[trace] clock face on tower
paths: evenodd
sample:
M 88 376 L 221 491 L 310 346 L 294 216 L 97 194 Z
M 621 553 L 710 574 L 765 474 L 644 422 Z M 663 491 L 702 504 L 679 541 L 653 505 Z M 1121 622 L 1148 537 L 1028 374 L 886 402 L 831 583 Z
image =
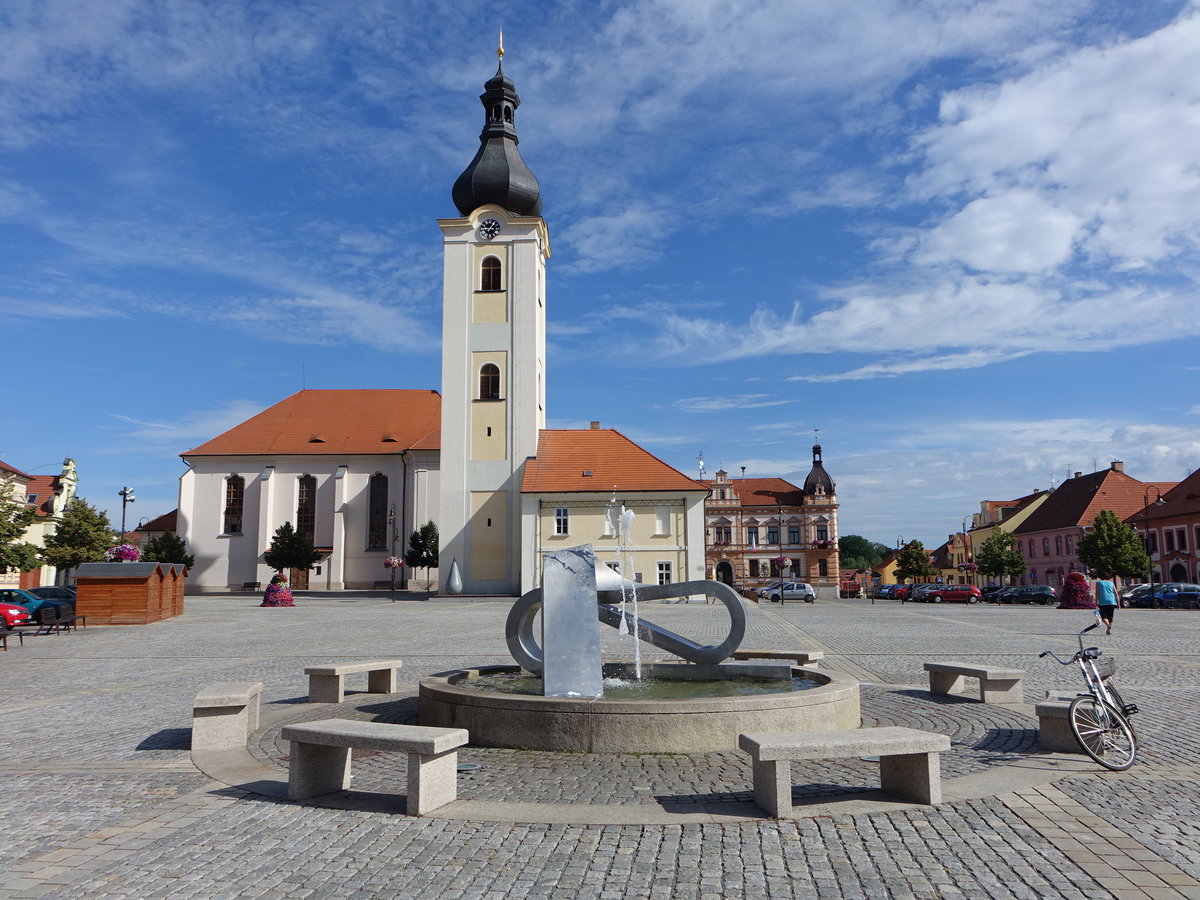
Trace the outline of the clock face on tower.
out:
M 477 232 L 480 238 L 484 240 L 490 240 L 496 237 L 501 231 L 501 223 L 495 219 L 490 218 L 481 222 L 478 227 Z

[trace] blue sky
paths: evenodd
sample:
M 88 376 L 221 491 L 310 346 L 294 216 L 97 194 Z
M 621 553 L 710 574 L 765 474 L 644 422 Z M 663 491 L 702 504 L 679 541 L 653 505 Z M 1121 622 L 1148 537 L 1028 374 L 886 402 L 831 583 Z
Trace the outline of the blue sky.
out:
M 697 467 L 804 479 L 816 428 L 842 504 L 841 529 L 893 545 L 898 535 L 938 544 L 986 499 L 1010 499 L 1122 458 L 1135 478 L 1177 481 L 1200 462 L 1199 322 L 1200 220 L 1200 6 L 1192 2 L 1054 0 L 818 2 L 666 0 L 496 4 L 7 0 L 0 9 L 0 315 L 7 348 L 0 459 L 41 475 L 76 457 L 84 496 L 119 518 L 121 485 L 137 488 L 129 525 L 175 507 L 181 453 L 301 388 L 439 387 L 441 245 L 435 218 L 455 215 L 449 188 L 478 148 L 481 85 L 494 71 L 497 28 L 505 28 L 505 67 L 523 99 L 517 118 L 523 156 L 540 180 L 553 251 L 548 276 L 550 425 L 616 427 L 690 475 Z

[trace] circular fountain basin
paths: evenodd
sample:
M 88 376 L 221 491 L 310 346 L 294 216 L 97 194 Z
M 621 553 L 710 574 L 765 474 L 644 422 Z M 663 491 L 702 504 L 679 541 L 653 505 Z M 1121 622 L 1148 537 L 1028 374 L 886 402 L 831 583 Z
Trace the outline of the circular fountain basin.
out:
M 712 666 L 669 664 L 643 665 L 643 677 L 656 680 L 687 681 L 695 696 L 662 698 L 561 698 L 485 689 L 479 680 L 493 675 L 520 675 L 520 666 L 489 666 L 449 671 L 423 679 L 419 686 L 419 721 L 424 726 L 466 728 L 472 745 L 479 746 L 596 752 L 687 753 L 737 749 L 738 734 L 777 731 L 817 731 L 851 729 L 860 726 L 859 682 L 846 675 L 783 665 L 729 663 Z M 724 696 L 705 696 L 704 680 L 748 679 L 775 680 L 782 689 L 764 693 L 736 693 Z M 605 664 L 605 677 L 624 677 L 629 667 L 624 664 Z M 805 682 L 798 691 L 792 687 L 793 678 Z

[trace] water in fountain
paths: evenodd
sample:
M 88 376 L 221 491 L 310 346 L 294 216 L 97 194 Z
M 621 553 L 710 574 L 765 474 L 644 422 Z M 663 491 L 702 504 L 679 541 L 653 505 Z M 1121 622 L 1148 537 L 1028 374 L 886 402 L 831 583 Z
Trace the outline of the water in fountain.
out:
M 616 561 L 618 574 L 622 574 L 619 634 L 631 634 L 634 648 L 634 678 L 641 681 L 641 642 L 638 636 L 638 604 L 636 586 L 625 573 L 632 573 L 634 565 L 632 553 L 629 549 L 629 537 L 632 533 L 635 513 L 621 505 L 618 509 L 615 489 L 606 511 L 606 516 L 617 541 Z M 632 608 L 632 630 L 626 620 L 626 610 L 627 594 Z

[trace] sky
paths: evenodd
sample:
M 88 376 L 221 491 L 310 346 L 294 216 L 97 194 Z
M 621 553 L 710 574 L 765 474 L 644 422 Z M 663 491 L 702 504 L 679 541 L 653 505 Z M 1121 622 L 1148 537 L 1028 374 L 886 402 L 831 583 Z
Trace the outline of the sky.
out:
M 0 459 L 30 474 L 55 474 L 65 456 L 78 460 L 81 495 L 120 522 L 122 485 L 136 488 L 127 526 L 175 508 L 184 452 L 302 388 L 440 388 L 441 218 L 456 216 L 450 187 L 477 151 L 483 83 L 495 72 L 498 30 L 504 28 L 504 67 L 522 97 L 516 120 L 522 156 L 540 181 L 552 248 L 547 277 L 549 427 L 615 427 L 682 471 L 783 477 L 803 483 L 816 431 L 841 504 L 839 530 L 893 545 L 900 539 L 939 544 L 987 499 L 1012 499 L 1121 459 L 1135 479 L 1176 482 L 1200 464 L 1200 3 L 1177 0 L 969 0 L 865 2 L 673 0 L 493 3 L 6 0 L 0 7 L 0 326 L 7 365 L 0 405 Z

